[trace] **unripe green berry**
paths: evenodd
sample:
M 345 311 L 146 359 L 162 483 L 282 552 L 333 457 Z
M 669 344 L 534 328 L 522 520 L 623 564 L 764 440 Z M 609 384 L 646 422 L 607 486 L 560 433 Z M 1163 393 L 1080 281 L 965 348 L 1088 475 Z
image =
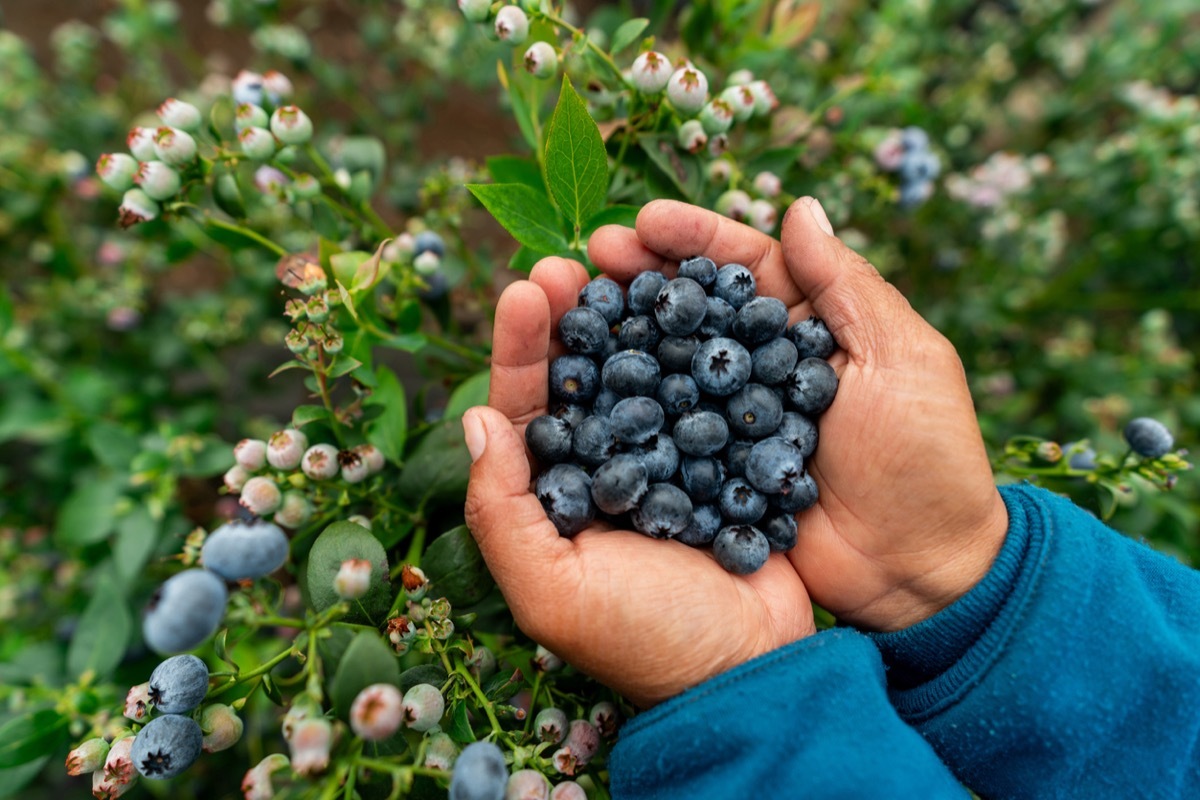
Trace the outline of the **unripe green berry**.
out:
M 429 684 L 417 684 L 409 689 L 404 695 L 403 699 L 404 721 L 409 728 L 422 732 L 430 730 L 439 723 L 443 715 L 445 707 L 444 699 L 437 687 Z
M 273 513 L 272 520 L 279 525 L 293 530 L 301 527 L 311 518 L 313 511 L 312 504 L 305 495 L 297 491 L 289 491 L 284 494 L 280 507 Z
M 177 171 L 163 162 L 155 160 L 141 163 L 134 177 L 135 182 L 148 196 L 157 201 L 165 201 L 178 194 L 182 184 L 181 177 Z
M 119 223 L 122 227 L 127 228 L 135 224 L 155 219 L 160 214 L 160 205 L 139 188 L 133 188 L 125 192 L 119 210 Z
M 251 126 L 241 130 L 238 135 L 239 144 L 246 157 L 258 161 L 264 161 L 271 158 L 275 154 L 277 147 L 277 142 L 272 133 L 264 128 Z
M 300 108 L 294 105 L 288 105 L 275 110 L 272 114 L 270 124 L 271 131 L 282 143 L 290 145 L 300 145 L 308 142 L 312 139 L 313 127 L 312 122 Z
M 291 188 L 292 193 L 295 198 L 303 200 L 313 199 L 321 194 L 321 187 L 319 182 L 315 177 L 310 174 L 304 173 L 299 173 L 293 181 Z
M 733 110 L 735 121 L 742 122 L 747 120 L 754 114 L 756 101 L 755 96 L 748 86 L 730 86 L 723 91 L 720 96 Z
M 156 129 L 154 137 L 154 144 L 155 152 L 160 160 L 172 166 L 181 166 L 189 164 L 196 159 L 197 151 L 197 145 L 192 136 L 183 130 L 166 126 Z
M 751 198 L 747 193 L 741 190 L 729 190 L 718 197 L 714 208 L 719 213 L 738 221 L 746 220 L 750 212 Z
M 691 153 L 697 153 L 704 149 L 708 139 L 701 122 L 695 119 L 686 121 L 679 126 L 677 133 L 677 142 L 679 147 Z
M 212 753 L 228 749 L 238 742 L 243 732 L 243 721 L 230 706 L 222 704 L 215 704 L 204 707 L 200 720 L 200 726 L 203 734 L 202 747 L 204 752 Z
M 74 776 L 91 773 L 100 768 L 105 762 L 109 749 L 109 743 L 104 738 L 93 738 L 82 743 L 68 754 L 66 761 L 67 775 Z
M 248 103 L 242 103 L 236 106 L 234 124 L 235 130 L 239 132 L 251 127 L 266 128 L 269 124 L 270 117 L 264 109 L 259 106 Z
M 460 10 L 468 21 L 476 23 L 481 23 L 486 22 L 490 14 L 491 0 L 458 0 L 458 5 Z
M 106 185 L 118 191 L 126 191 L 134 186 L 134 179 L 138 169 L 138 161 L 129 155 L 121 153 L 102 154 L 96 163 L 96 173 Z
M 192 133 L 196 132 L 200 129 L 202 122 L 201 112 L 193 105 L 174 98 L 169 98 L 157 108 L 157 114 L 163 124 Z
M 717 135 L 727 132 L 732 126 L 734 119 L 734 113 L 732 107 L 722 99 L 716 98 L 705 105 L 699 116 L 699 120 L 702 124 L 705 132 L 710 135 Z
M 157 158 L 154 147 L 154 129 L 143 127 L 135 127 L 128 133 L 126 141 L 127 146 L 135 159 L 143 161 Z

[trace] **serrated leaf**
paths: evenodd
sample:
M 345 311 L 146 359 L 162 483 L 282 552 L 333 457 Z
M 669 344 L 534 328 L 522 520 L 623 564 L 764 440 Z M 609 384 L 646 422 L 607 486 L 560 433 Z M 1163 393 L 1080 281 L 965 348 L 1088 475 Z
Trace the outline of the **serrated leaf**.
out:
M 16 767 L 57 751 L 67 741 L 69 720 L 51 707 L 22 713 L 12 717 L 0 726 L 0 770 Z
M 309 554 L 306 572 L 310 601 L 317 612 L 321 612 L 342 601 L 334 589 L 334 580 L 343 562 L 350 559 L 366 559 L 373 564 L 370 587 L 366 595 L 351 604 L 346 621 L 381 623 L 391 604 L 391 588 L 388 582 L 388 566 L 386 552 L 378 540 L 362 526 L 349 522 L 335 522 L 327 527 L 315 541 Z
M 406 460 L 396 487 L 400 496 L 414 503 L 460 499 L 464 496 L 471 461 L 464 440 L 460 421 L 456 419 L 439 423 L 427 433 Z
M 601 226 L 613 224 L 620 225 L 631 228 L 635 226 L 637 216 L 640 211 L 639 207 L 628 205 L 613 205 L 602 209 L 587 220 L 583 229 L 584 235 L 588 236 Z
M 569 246 L 559 224 L 560 217 L 547 196 L 523 184 L 468 184 L 467 187 L 472 193 L 517 242 L 540 252 L 559 253 L 569 250 Z
M 292 427 L 298 429 L 317 421 L 327 421 L 329 415 L 327 410 L 324 406 L 314 405 L 302 405 L 294 408 L 292 419 Z
M 635 18 L 622 23 L 616 30 L 612 36 L 610 54 L 615 55 L 633 43 L 649 25 L 649 18 Z
M 353 700 L 361 690 L 373 684 L 384 683 L 399 686 L 400 673 L 397 657 L 376 631 L 365 631 L 356 635 L 341 659 L 330 687 L 330 695 L 335 712 L 343 719 L 347 719 Z
M 62 505 L 55 527 L 55 539 L 59 544 L 72 545 L 86 545 L 102 540 L 112 532 L 115 523 L 116 505 L 126 482 L 123 478 L 115 477 L 87 480 L 77 487 Z
M 387 460 L 395 464 L 402 463 L 407 434 L 407 398 L 403 385 L 390 368 L 381 365 L 375 373 L 376 385 L 370 396 L 363 404 L 368 407 L 381 407 L 382 413 L 366 428 L 367 440 L 378 448 Z
M 474 406 L 486 404 L 488 397 L 490 381 L 490 370 L 484 370 L 472 376 L 458 386 L 451 395 L 447 403 L 446 409 L 443 415 L 443 419 L 454 419 L 460 417 L 468 409 Z
M 547 130 L 545 156 L 545 166 L 547 183 L 551 196 L 569 223 L 578 231 L 582 231 L 583 223 L 604 205 L 608 188 L 608 172 L 607 155 L 598 126 L 587 110 L 586 105 L 573 88 L 568 77 L 564 76 L 561 92 Z
M 429 545 L 422 559 L 422 568 L 431 582 L 434 596 L 444 596 L 454 607 L 469 606 L 481 601 L 492 588 L 494 581 L 470 532 L 465 525 L 460 525 L 441 535 Z
M 68 673 L 77 678 L 90 669 L 102 680 L 108 676 L 122 660 L 133 629 L 133 620 L 124 597 L 111 579 L 101 579 L 80 619 L 68 649 L 67 658 Z

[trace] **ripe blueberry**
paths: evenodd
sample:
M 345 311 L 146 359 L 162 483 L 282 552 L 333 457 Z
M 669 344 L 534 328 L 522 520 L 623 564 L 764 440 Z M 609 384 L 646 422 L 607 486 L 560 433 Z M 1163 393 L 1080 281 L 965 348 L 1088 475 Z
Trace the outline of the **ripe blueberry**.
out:
M 647 468 L 649 481 L 654 482 L 668 481 L 675 474 L 679 466 L 680 458 L 680 453 L 672 437 L 664 434 L 655 437 L 643 445 L 631 448 L 630 452 L 636 455 Z
M 782 301 L 772 297 L 754 297 L 743 305 L 738 311 L 732 325 L 734 335 L 749 347 L 765 343 L 782 335 L 787 326 L 788 311 Z
M 680 467 L 680 478 L 683 488 L 695 502 L 705 503 L 715 501 L 725 480 L 725 469 L 718 458 L 685 456 L 682 460 Z
M 224 582 L 212 572 L 200 569 L 191 569 L 174 575 L 162 584 L 150 601 L 143 623 L 143 636 L 148 646 L 158 653 L 177 653 L 194 648 L 215 632 L 224 615 L 227 593 Z
M 578 355 L 564 355 L 553 360 L 550 365 L 550 391 L 556 397 L 566 402 L 578 403 L 592 401 L 600 387 L 599 371 L 594 361 L 586 356 Z
M 706 313 L 699 329 L 700 334 L 709 338 L 723 337 L 727 334 L 737 314 L 731 305 L 721 298 L 709 296 L 706 300 Z
M 724 482 L 718 498 L 718 506 L 724 519 L 733 524 L 754 524 L 765 514 L 767 507 L 767 497 L 755 489 L 745 478 L 735 477 Z
M 755 382 L 773 386 L 782 384 L 798 362 L 797 348 L 790 340 L 780 337 L 767 342 L 757 347 L 751 352 L 752 366 L 751 377 Z
M 675 538 L 680 542 L 695 547 L 701 547 L 712 543 L 721 527 L 723 521 L 719 510 L 715 505 L 694 505 L 691 524 Z
M 656 400 L 648 397 L 632 397 L 618 401 L 610 415 L 610 425 L 615 439 L 621 445 L 638 445 L 643 444 L 660 431 L 665 420 L 664 410 Z
M 543 415 L 534 419 L 526 426 L 525 435 L 526 442 L 534 456 L 544 465 L 559 463 L 569 459 L 572 452 L 572 426 L 565 420 L 551 415 Z
M 643 352 L 634 350 L 627 350 L 615 354 L 604 363 L 602 374 L 603 385 L 622 397 L 639 396 L 653 397 L 658 387 L 661 373 L 658 362 L 651 356 Z
M 574 536 L 594 519 L 595 508 L 591 498 L 591 478 L 579 467 L 567 464 L 556 464 L 539 476 L 535 485 L 535 493 L 551 521 L 563 536 Z
M 797 448 L 778 437 L 769 437 L 755 444 L 751 450 L 746 465 L 746 479 L 757 489 L 765 494 L 789 494 L 796 483 L 806 474 L 804 470 L 804 460 Z
M 794 514 L 812 507 L 818 500 L 818 488 L 810 473 L 806 472 L 795 482 L 788 493 L 771 495 L 769 501 L 772 507 L 789 514 Z
M 670 374 L 665 377 L 658 386 L 657 399 L 666 413 L 675 416 L 679 415 L 694 408 L 700 399 L 700 392 L 693 378 L 688 374 Z
M 249 522 L 235 520 L 221 526 L 207 537 L 201 550 L 201 562 L 205 568 L 227 580 L 234 581 L 259 578 L 276 570 L 287 560 L 290 541 L 278 525 L 260 520 Z
M 579 305 L 597 310 L 604 317 L 609 326 L 616 325 L 620 321 L 624 311 L 625 303 L 622 289 L 616 282 L 604 277 L 600 277 L 586 284 L 579 294 Z
M 1131 419 L 1124 431 L 1124 437 L 1135 453 L 1148 458 L 1158 458 L 1171 451 L 1174 444 L 1173 436 L 1164 424 L 1154 419 L 1146 417 Z
M 729 428 L 724 418 L 715 412 L 700 410 L 686 413 L 677 420 L 672 431 L 672 435 L 679 450 L 688 455 L 695 456 L 710 456 L 724 448 L 729 438 Z
M 770 552 L 769 543 L 761 531 L 751 525 L 736 525 L 724 528 L 718 533 L 713 543 L 713 553 L 719 563 L 728 571 L 743 575 L 755 572 L 765 564 Z
M 733 394 L 748 382 L 752 365 L 750 354 L 743 345 L 733 339 L 719 337 L 707 341 L 701 344 L 693 358 L 691 373 L 702 392 L 722 397 Z
M 474 742 L 466 746 L 455 761 L 449 792 L 449 800 L 503 800 L 507 784 L 508 774 L 503 753 L 498 746 L 489 742 Z
M 728 264 L 718 270 L 714 294 L 729 303 L 735 310 L 739 310 L 743 305 L 753 299 L 756 294 L 756 283 L 753 275 L 745 266 L 738 264 Z
M 777 429 L 783 417 L 783 405 L 781 400 L 769 387 L 751 382 L 729 398 L 727 409 L 727 416 L 732 434 L 741 437 L 756 439 L 767 436 Z
M 587 418 L 575 429 L 572 439 L 572 451 L 576 460 L 588 467 L 597 467 L 611 458 L 617 451 L 617 443 L 612 430 L 610 417 L 591 416 Z
M 669 538 L 682 532 L 691 521 L 692 511 L 692 504 L 686 493 L 677 487 L 666 483 L 655 483 L 650 486 L 642 500 L 631 515 L 634 527 L 641 532 L 655 538 Z
M 667 335 L 684 336 L 691 334 L 699 328 L 705 316 L 707 308 L 707 298 L 703 286 L 689 278 L 676 278 L 665 285 L 660 291 L 656 299 L 654 309 L 655 317 L 661 330 Z
M 635 315 L 644 315 L 653 314 L 658 294 L 669 281 L 661 272 L 655 271 L 641 272 L 631 283 L 628 295 L 628 303 L 630 311 Z
M 694 280 L 703 287 L 708 288 L 715 283 L 717 275 L 717 268 L 712 259 L 702 256 L 698 256 L 681 261 L 678 276 Z
M 758 526 L 768 541 L 771 551 L 776 552 L 784 552 L 793 548 L 798 540 L 798 528 L 794 515 L 785 513 L 776 513 L 761 520 Z
M 208 691 L 209 671 L 207 665 L 196 656 L 188 654 L 170 657 L 158 665 L 151 674 L 149 682 L 149 699 L 156 709 L 165 714 L 183 714 L 195 708 L 202 702 Z
M 571 352 L 586 355 L 598 354 L 604 350 L 609 334 L 609 324 L 601 313 L 593 308 L 577 307 L 567 311 L 562 317 L 559 323 L 559 338 Z
M 139 731 L 133 743 L 131 759 L 138 772 L 148 779 L 159 780 L 172 778 L 182 773 L 196 761 L 201 751 L 203 735 L 199 725 L 189 717 L 174 715 L 166 715 L 152 720 Z
M 799 359 L 810 358 L 817 358 L 828 359 L 836 349 L 836 342 L 827 327 L 824 321 L 811 315 L 808 319 L 799 321 L 788 330 L 788 335 L 797 348 Z
M 621 350 L 640 350 L 648 353 L 653 352 L 662 335 L 657 322 L 649 316 L 639 315 L 625 320 L 621 325 L 618 335 L 618 345 Z
M 798 411 L 807 416 L 814 417 L 824 412 L 832 403 L 837 392 L 838 382 L 837 375 L 827 361 L 817 358 L 808 358 L 800 361 L 788 377 L 785 385 L 788 398 Z
M 661 370 L 666 373 L 690 373 L 691 369 L 692 359 L 700 344 L 699 339 L 694 336 L 679 337 L 667 336 L 659 343 L 656 352 L 657 358 L 661 366 Z
M 613 515 L 623 513 L 635 508 L 647 491 L 649 474 L 646 466 L 634 454 L 624 453 L 615 456 L 596 469 L 592 477 L 592 498 L 598 508 L 604 512 Z

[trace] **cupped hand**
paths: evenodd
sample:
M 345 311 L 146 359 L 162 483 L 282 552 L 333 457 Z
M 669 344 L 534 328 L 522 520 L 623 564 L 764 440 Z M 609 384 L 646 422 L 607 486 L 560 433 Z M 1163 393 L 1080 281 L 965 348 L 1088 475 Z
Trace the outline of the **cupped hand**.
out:
M 635 230 L 611 225 L 594 232 L 589 243 L 589 256 L 609 275 L 625 283 L 644 270 L 661 269 L 670 276 L 679 260 L 702 253 L 719 263 L 742 262 L 756 275 L 759 293 L 774 296 L 788 304 L 791 323 L 814 314 L 823 319 L 841 347 L 830 360 L 841 380 L 835 402 L 819 420 L 820 445 L 807 466 L 819 486 L 818 506 L 798 515 L 799 542 L 788 556 L 813 599 L 847 623 L 874 630 L 898 630 L 932 615 L 964 594 L 988 571 L 1007 530 L 1007 512 L 994 482 L 961 363 L 952 345 L 916 313 L 898 291 L 865 260 L 837 239 L 820 203 L 804 197 L 791 205 L 783 220 L 781 242 L 710 211 L 672 201 L 654 201 L 642 209 Z
M 570 539 L 561 537 L 531 490 L 531 470 L 524 441 L 524 428 L 530 420 L 548 411 L 548 361 L 563 350 L 557 339 L 558 320 L 573 306 L 588 277 L 581 264 L 552 257 L 537 264 L 528 280 L 515 283 L 502 294 L 496 312 L 489 406 L 470 409 L 463 417 L 465 437 L 473 458 L 466 505 L 466 520 L 521 629 L 538 642 L 640 705 L 650 706 L 754 657 L 815 632 L 810 601 L 792 563 L 783 554 L 772 554 L 763 568 L 746 577 L 726 573 L 709 552 L 595 524 Z M 592 246 L 597 259 L 604 246 Z

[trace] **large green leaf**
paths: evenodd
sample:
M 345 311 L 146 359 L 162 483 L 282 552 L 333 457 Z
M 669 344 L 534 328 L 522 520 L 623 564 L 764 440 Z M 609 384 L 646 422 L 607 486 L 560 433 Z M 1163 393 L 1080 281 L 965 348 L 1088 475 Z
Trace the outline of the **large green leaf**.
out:
M 371 684 L 384 683 L 399 686 L 400 672 L 396 655 L 375 631 L 365 631 L 356 635 L 342 657 L 330 687 L 330 694 L 335 712 L 343 719 L 347 719 L 351 705 L 359 692 Z
M 385 366 L 380 366 L 375 374 L 377 384 L 365 405 L 382 407 L 382 412 L 370 425 L 367 430 L 368 441 L 377 447 L 385 457 L 394 464 L 402 462 L 407 433 L 407 401 L 404 387 L 392 370 Z
M 486 161 L 488 171 L 494 183 L 500 184 L 513 183 L 522 184 L 546 194 L 547 190 L 538 164 L 531 159 L 509 155 L 489 156 Z
M 316 540 L 309 554 L 306 575 L 310 600 L 315 610 L 321 612 L 342 601 L 334 589 L 334 580 L 343 562 L 352 559 L 367 559 L 373 566 L 370 587 L 366 595 L 350 603 L 350 611 L 345 620 L 381 624 L 391 604 L 391 589 L 388 579 L 387 555 L 381 543 L 366 529 L 352 522 L 335 522 L 326 528 Z
M 490 381 L 490 370 L 484 370 L 469 378 L 457 387 L 449 398 L 446 409 L 443 415 L 445 419 L 453 419 L 461 416 L 468 409 L 474 406 L 486 404 L 488 396 Z
M 539 252 L 553 254 L 567 251 L 569 246 L 559 224 L 560 217 L 547 196 L 523 184 L 510 183 L 506 184 L 468 184 L 467 187 L 492 215 L 512 236 L 516 241 Z
M 0 727 L 0 770 L 16 767 L 57 751 L 67 741 L 69 719 L 52 708 L 43 708 L 18 714 L 6 720 Z
M 588 112 L 586 105 L 573 88 L 568 77 L 564 76 L 561 92 L 547 130 L 545 158 L 545 170 L 550 194 L 569 223 L 578 231 L 582 231 L 585 221 L 604 205 L 608 188 L 608 172 L 607 155 L 599 128 Z
M 431 500 L 460 500 L 465 493 L 470 463 L 470 455 L 466 448 L 460 419 L 450 419 L 438 424 L 427 433 L 408 458 L 397 484 L 397 489 L 400 495 L 411 502 L 418 503 Z
M 611 54 L 615 55 L 633 43 L 637 38 L 648 26 L 650 22 L 648 18 L 635 18 L 626 21 L 617 28 L 613 35 L 610 50 Z
M 51 754 L 47 754 L 42 757 L 13 768 L 0 770 L 0 798 L 19 797 L 21 791 L 40 773 L 42 769 L 51 758 Z
M 70 644 L 67 656 L 68 673 L 76 678 L 92 669 L 101 681 L 108 676 L 121 661 L 133 631 L 133 620 L 124 597 L 112 579 L 101 578 L 80 620 Z
M 432 590 L 436 596 L 445 596 L 455 607 L 472 605 L 481 601 L 493 587 L 494 581 L 470 532 L 464 524 L 441 535 L 431 543 L 422 559 L 422 568 L 432 584 Z
M 613 224 L 633 228 L 640 208 L 636 206 L 626 205 L 612 205 L 602 209 L 587 220 L 583 229 L 584 234 L 588 236 L 601 226 Z
M 116 535 L 113 546 L 113 558 L 118 577 L 123 583 L 130 583 L 141 574 L 142 569 L 157 544 L 160 526 L 145 505 L 138 505 L 128 514 L 119 520 L 116 525 Z
M 102 540 L 113 530 L 116 513 L 116 505 L 125 483 L 123 477 L 113 477 L 87 480 L 75 489 L 61 507 L 55 528 L 55 538 L 58 543 L 70 545 L 86 545 Z

